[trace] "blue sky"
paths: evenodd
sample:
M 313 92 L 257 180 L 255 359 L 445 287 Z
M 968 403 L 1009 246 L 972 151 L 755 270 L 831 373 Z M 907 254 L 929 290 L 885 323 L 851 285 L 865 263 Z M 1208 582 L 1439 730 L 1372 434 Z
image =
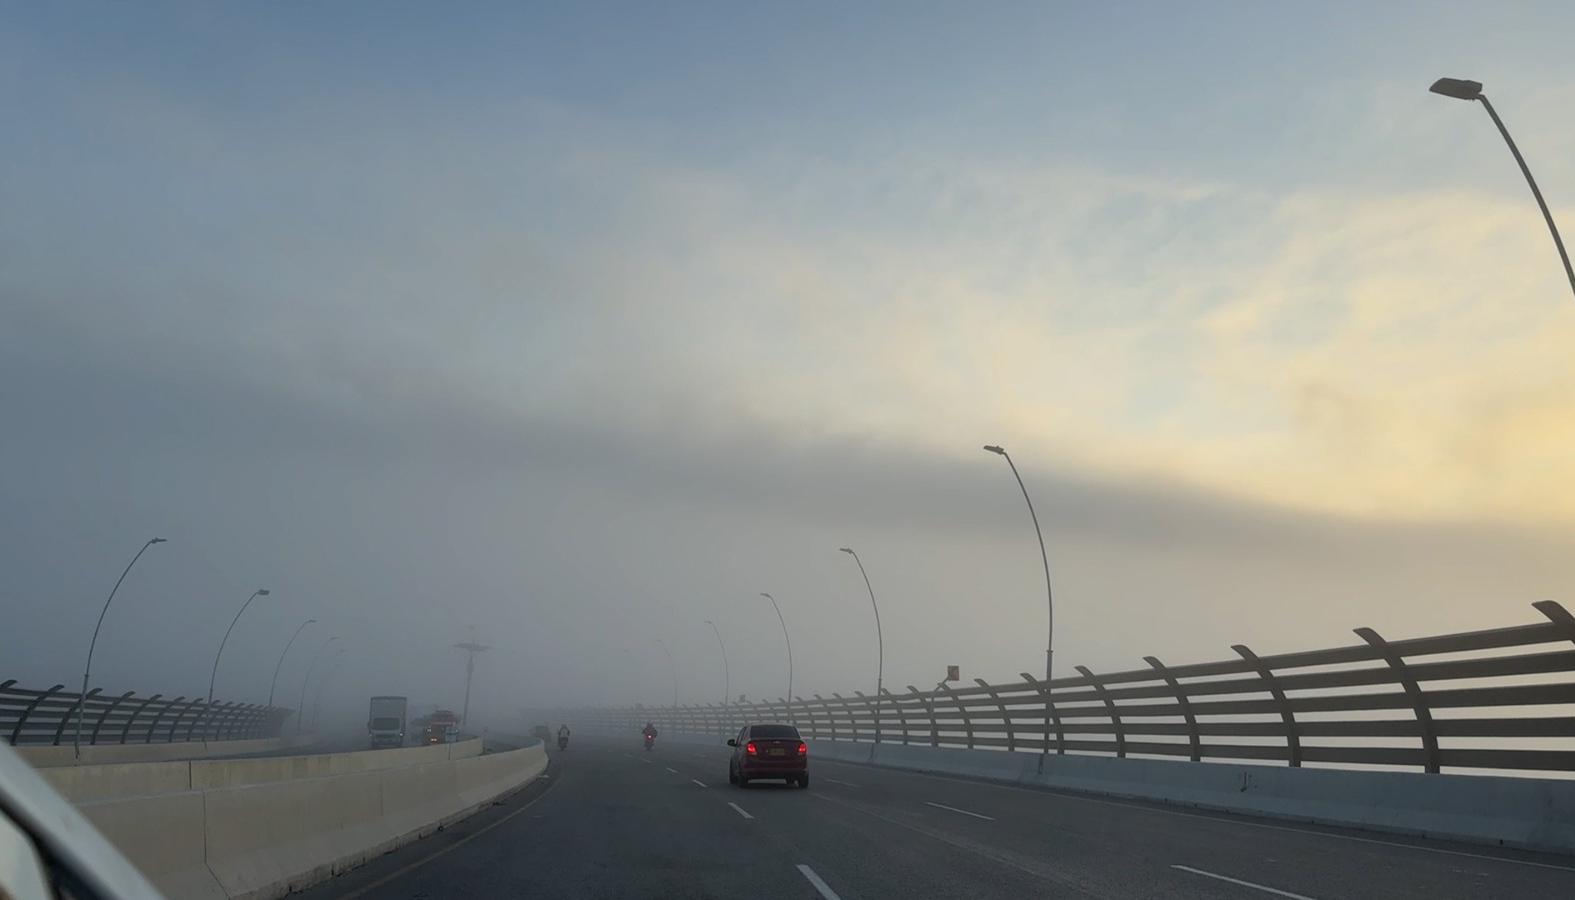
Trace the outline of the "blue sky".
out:
M 643 632 L 720 614 L 717 599 L 772 589 L 838 608 L 847 572 L 814 554 L 864 536 L 881 575 L 911 606 L 893 656 L 920 681 L 934 659 L 1034 659 L 1034 628 L 1001 630 L 1036 595 L 1037 562 L 1013 495 L 978 445 L 1006 442 L 1040 492 L 1069 596 L 1068 626 L 1089 661 L 1216 654 L 1219 628 L 1254 619 L 1268 591 L 1301 616 L 1294 636 L 1266 620 L 1243 639 L 1340 641 L 1358 623 L 1407 630 L 1423 596 L 1461 628 L 1503 623 L 1568 581 L 1567 524 L 1575 518 L 1575 305 L 1515 167 L 1482 111 L 1426 93 L 1439 74 L 1483 79 L 1565 223 L 1575 222 L 1575 66 L 1565 46 L 1575 13 L 1562 4 L 995 4 L 982 11 L 955 4 L 433 6 L 384 4 L 35 4 L 8 10 L 0 34 L 0 264 L 0 374 L 15 458 L 2 494 L 15 511 L 0 558 L 21 595 L 70 598 L 69 616 L 7 600 L 69 643 L 129 533 L 173 528 L 169 594 L 193 623 L 207 620 L 200 601 L 275 573 L 284 599 L 329 594 L 396 644 L 467 617 L 571 667 L 592 645 L 539 642 L 527 621 L 602 639 L 609 620 Z M 842 689 L 847 635 L 822 634 L 823 690 Z M 735 630 L 773 625 L 725 605 Z M 1099 628 L 1111 609 L 1133 625 L 1121 636 Z M 959 597 L 978 597 L 978 617 L 958 619 Z M 1241 541 L 1266 560 L 1241 573 Z

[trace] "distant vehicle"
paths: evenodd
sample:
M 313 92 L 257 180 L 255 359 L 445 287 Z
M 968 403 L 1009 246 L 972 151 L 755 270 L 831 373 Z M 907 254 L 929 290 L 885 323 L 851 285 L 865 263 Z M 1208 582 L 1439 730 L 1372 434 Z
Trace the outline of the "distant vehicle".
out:
M 402 747 L 405 742 L 408 699 L 403 696 L 374 696 L 370 701 L 368 728 L 372 748 L 387 747 Z
M 794 726 L 786 724 L 754 724 L 743 727 L 736 737 L 728 740 L 726 745 L 735 748 L 729 763 L 729 783 L 745 788 L 752 780 L 780 778 L 801 788 L 809 787 L 809 776 L 807 768 L 807 746 Z
M 452 743 L 458 740 L 460 720 L 457 714 L 449 710 L 439 710 L 433 712 L 427 719 L 424 730 L 424 744 Z

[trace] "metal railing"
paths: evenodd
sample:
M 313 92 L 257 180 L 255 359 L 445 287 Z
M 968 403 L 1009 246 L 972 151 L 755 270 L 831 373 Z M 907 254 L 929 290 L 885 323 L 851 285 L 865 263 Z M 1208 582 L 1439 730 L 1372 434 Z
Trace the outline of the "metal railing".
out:
M 1354 630 L 1363 643 L 1329 649 L 1260 656 L 1244 645 L 1233 645 L 1234 659 L 1170 667 L 1150 655 L 1141 669 L 1098 675 L 1079 665 L 1076 675 L 1045 683 L 1024 672 L 1018 682 L 918 689 L 910 685 L 904 695 L 886 691 L 878 707 L 883 742 L 1012 751 L 1229 760 L 1312 765 L 1415 767 L 1435 774 L 1443 769 L 1575 772 L 1575 637 L 1575 618 L 1556 601 L 1533 603 L 1544 621 L 1492 630 L 1390 641 L 1368 628 Z M 789 721 L 814 740 L 871 741 L 875 738 L 876 698 L 857 692 L 771 702 L 560 711 L 559 718 L 607 729 L 635 731 L 646 721 L 675 732 L 729 735 L 748 722 Z
M 118 695 L 104 695 L 101 688 L 89 690 L 82 711 L 82 744 L 159 743 L 210 740 L 234 740 L 277 736 L 292 709 L 260 705 L 215 702 L 210 715 L 206 716 L 204 696 L 164 698 L 162 693 L 140 698 L 131 690 Z M 15 680 L 0 681 L 0 738 L 13 745 L 70 745 L 75 733 L 80 694 L 63 690 L 64 685 L 57 684 L 44 691 L 17 687 Z

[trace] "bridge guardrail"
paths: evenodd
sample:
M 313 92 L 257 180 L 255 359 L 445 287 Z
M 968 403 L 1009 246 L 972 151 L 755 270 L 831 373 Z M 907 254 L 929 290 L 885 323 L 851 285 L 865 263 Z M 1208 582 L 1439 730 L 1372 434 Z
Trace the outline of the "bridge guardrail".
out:
M 241 740 L 279 736 L 281 725 L 294 711 L 289 708 L 215 701 L 208 716 L 204 696 L 166 698 L 161 693 L 139 698 L 134 691 L 108 696 L 98 688 L 88 691 L 84 705 L 80 693 L 65 691 L 60 683 L 42 691 L 18 686 L 15 679 L 0 681 L 0 739 L 13 746 L 72 744 L 79 704 L 83 706 L 82 744 L 165 743 Z
M 1362 644 L 1260 656 L 1244 645 L 1232 645 L 1236 658 L 1173 667 L 1150 655 L 1142 669 L 1100 674 L 1077 666 L 1078 675 L 1044 682 L 1025 672 L 1017 682 L 921 690 L 909 684 L 906 694 L 795 697 L 772 702 L 557 711 L 557 718 L 632 732 L 649 720 L 664 730 L 725 736 L 750 721 L 789 721 L 814 740 L 873 742 L 878 721 L 882 743 L 1042 753 L 1253 761 L 1265 763 L 1414 767 L 1426 772 L 1506 770 L 1565 773 L 1575 771 L 1575 714 L 1575 617 L 1556 601 L 1533 603 L 1544 621 L 1502 628 L 1390 641 L 1368 628 L 1354 629 Z

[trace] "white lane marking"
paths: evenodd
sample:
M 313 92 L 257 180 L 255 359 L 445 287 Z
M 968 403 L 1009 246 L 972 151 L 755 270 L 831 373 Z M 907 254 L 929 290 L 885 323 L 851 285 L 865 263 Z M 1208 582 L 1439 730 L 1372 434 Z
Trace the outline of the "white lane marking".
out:
M 681 774 L 676 770 L 669 767 L 664 767 L 667 772 L 674 774 Z
M 924 801 L 925 805 L 986 820 L 995 821 L 993 817 L 961 809 L 927 801 Z
M 895 770 L 893 773 L 1028 794 L 1048 794 L 1071 800 L 1122 807 L 1158 814 L 1200 819 L 1220 824 L 1265 829 L 1417 851 L 1575 873 L 1575 867 L 1400 842 L 1245 820 L 1234 814 L 1209 815 L 1081 794 L 1065 789 L 1027 788 L 975 779 L 960 778 L 934 774 Z M 835 761 L 821 761 L 822 766 L 826 763 L 868 769 L 868 765 Z
M 838 780 L 837 779 L 825 778 L 823 780 L 829 783 L 837 784 L 849 787 L 857 788 L 858 785 L 850 782 Z
M 833 890 L 815 873 L 811 867 L 805 864 L 799 864 L 795 867 L 815 888 L 824 900 L 841 900 L 838 894 Z
M 1257 890 L 1270 894 L 1295 900 L 1314 900 L 1308 896 L 1278 889 L 1182 865 L 1172 864 L 1171 868 Z
M 729 806 L 745 819 L 753 819 L 754 817 L 735 803 L 731 802 L 727 802 Z
M 703 788 L 707 787 L 707 785 L 697 779 L 691 779 L 692 782 L 699 786 Z
M 647 764 L 651 764 L 651 760 L 646 758 L 642 758 L 639 760 L 643 763 Z

